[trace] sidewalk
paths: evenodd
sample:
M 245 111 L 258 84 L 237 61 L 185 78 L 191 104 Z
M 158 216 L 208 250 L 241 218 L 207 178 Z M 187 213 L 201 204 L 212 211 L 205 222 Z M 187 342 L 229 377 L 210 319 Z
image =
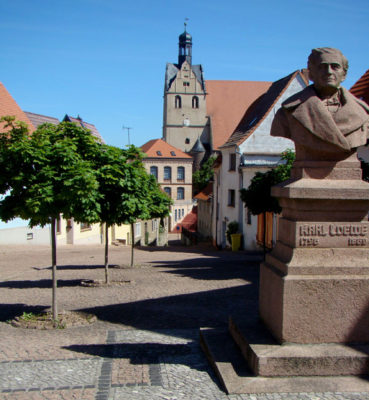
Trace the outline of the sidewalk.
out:
M 135 250 L 136 268 L 110 268 L 111 281 L 120 281 L 108 287 L 86 287 L 81 285 L 82 280 L 104 280 L 103 246 L 87 246 L 63 246 L 58 249 L 58 304 L 60 310 L 79 310 L 95 314 L 99 320 L 90 326 L 45 331 L 14 328 L 5 322 L 24 312 L 35 312 L 47 309 L 51 305 L 50 272 L 50 249 L 46 247 L 0 247 L 0 399 L 49 399 L 148 400 L 156 399 L 213 400 L 266 400 L 319 399 L 368 400 L 369 393 L 323 393 L 243 395 L 228 396 L 222 391 L 199 346 L 199 327 L 226 327 L 229 314 L 246 316 L 250 321 L 257 318 L 258 256 L 242 253 L 220 252 L 206 246 L 190 247 L 172 246 L 166 249 L 142 248 Z M 110 250 L 110 266 L 129 264 L 130 248 L 112 246 Z

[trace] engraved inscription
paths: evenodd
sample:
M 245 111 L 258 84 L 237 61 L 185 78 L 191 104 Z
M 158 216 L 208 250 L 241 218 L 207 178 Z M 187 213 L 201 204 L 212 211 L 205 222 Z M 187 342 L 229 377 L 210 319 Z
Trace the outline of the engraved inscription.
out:
M 365 238 L 349 238 L 348 241 L 348 246 L 365 246 L 367 243 L 367 239 Z
M 303 236 L 326 236 L 327 234 L 326 227 L 323 225 L 309 225 L 305 224 L 307 225 L 301 225 L 300 228 L 300 235 Z
M 300 240 L 300 246 L 317 246 L 319 243 L 319 239 L 315 238 L 311 238 L 301 237 Z
M 369 225 L 367 224 L 322 223 L 320 224 L 300 224 L 298 232 L 299 235 L 298 240 L 298 245 L 303 247 L 328 246 L 332 243 L 334 245 L 338 245 L 352 247 L 368 246 L 369 242 Z M 334 243 L 330 241 L 334 239 Z

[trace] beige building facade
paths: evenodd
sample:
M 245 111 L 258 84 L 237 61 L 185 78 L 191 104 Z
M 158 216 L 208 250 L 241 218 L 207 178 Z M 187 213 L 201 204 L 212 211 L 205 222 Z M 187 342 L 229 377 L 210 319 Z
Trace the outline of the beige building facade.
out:
M 160 139 L 156 139 L 148 142 L 140 148 L 145 152 L 144 164 L 147 172 L 155 176 L 161 187 L 173 201 L 170 214 L 168 226 L 169 231 L 174 229 L 192 209 L 193 205 L 192 194 L 192 167 L 193 161 L 192 157 L 180 150 L 174 147 Z

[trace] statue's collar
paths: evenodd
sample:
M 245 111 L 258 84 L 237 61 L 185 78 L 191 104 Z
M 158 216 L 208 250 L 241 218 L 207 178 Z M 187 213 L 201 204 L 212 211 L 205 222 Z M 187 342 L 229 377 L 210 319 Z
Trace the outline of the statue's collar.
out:
M 343 104 L 336 113 L 332 115 L 323 104 L 312 85 L 308 87 L 286 100 L 281 106 L 288 110 L 296 120 L 297 120 L 308 130 L 314 135 L 325 141 L 336 145 L 345 150 L 350 150 L 350 146 L 345 136 L 361 127 L 368 119 L 369 106 L 357 99 L 345 89 L 341 87 L 341 99 Z

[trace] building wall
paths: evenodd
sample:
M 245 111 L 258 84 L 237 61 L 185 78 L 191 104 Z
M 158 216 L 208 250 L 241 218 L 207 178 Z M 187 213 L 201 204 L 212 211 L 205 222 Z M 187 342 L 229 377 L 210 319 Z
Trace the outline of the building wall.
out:
M 200 83 L 191 69 L 191 66 L 185 61 L 169 89 L 164 95 L 164 113 L 163 136 L 165 141 L 173 146 L 186 152 L 190 151 L 199 137 L 203 143 L 210 143 L 210 137 L 208 121 L 206 114 L 206 95 Z M 193 98 L 195 95 L 198 99 L 198 108 L 193 108 Z M 176 96 L 180 96 L 181 100 L 181 107 L 176 107 Z
M 198 217 L 197 230 L 200 235 L 204 238 L 209 239 L 207 238 L 212 238 L 212 203 L 210 199 L 206 201 L 204 200 L 198 200 Z
M 158 182 L 162 188 L 171 188 L 171 197 L 173 200 L 173 204 L 171 207 L 169 221 L 169 230 L 173 229 L 176 224 L 182 221 L 185 216 L 192 210 L 193 203 L 192 196 L 192 159 L 182 159 L 178 158 L 168 159 L 146 158 L 143 162 L 148 173 L 150 173 L 150 166 L 156 166 L 158 170 Z M 185 177 L 184 181 L 177 179 L 177 167 L 184 167 L 185 173 Z M 164 166 L 170 166 L 172 171 L 171 179 L 167 180 L 164 179 Z M 184 199 L 182 200 L 177 199 L 177 194 L 178 188 L 184 188 Z
M 286 90 L 256 129 L 244 142 L 239 145 L 221 149 L 222 155 L 222 163 L 218 173 L 219 182 L 214 189 L 217 193 L 217 201 L 219 204 L 218 218 L 215 231 L 217 238 L 217 246 L 226 247 L 225 234 L 226 228 L 229 222 L 238 221 L 243 237 L 243 244 L 245 249 L 250 250 L 260 249 L 256 242 L 257 224 L 257 216 L 248 216 L 248 211 L 241 200 L 239 192 L 241 188 L 248 188 L 255 173 L 259 171 L 264 172 L 274 166 L 279 161 L 281 153 L 287 149 L 295 150 L 293 142 L 285 138 L 273 137 L 270 134 L 270 128 L 276 112 L 280 107 L 283 101 L 297 92 L 303 89 L 306 85 L 304 81 L 298 76 L 290 83 Z M 236 171 L 229 171 L 229 155 L 234 152 L 236 159 Z M 229 190 L 235 190 L 235 204 L 231 208 L 228 204 L 228 194 Z M 241 155 L 242 153 L 242 158 L 243 166 L 240 168 Z

